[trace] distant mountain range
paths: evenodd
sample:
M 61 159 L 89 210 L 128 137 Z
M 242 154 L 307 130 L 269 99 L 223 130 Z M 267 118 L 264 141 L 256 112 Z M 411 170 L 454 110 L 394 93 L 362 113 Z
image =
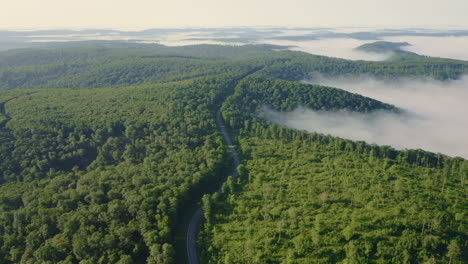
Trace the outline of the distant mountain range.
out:
M 67 29 L 53 30 L 17 31 L 0 31 L 0 51 L 15 48 L 36 47 L 41 46 L 40 42 L 72 41 L 83 40 L 123 40 L 131 42 L 156 42 L 171 38 L 175 38 L 182 41 L 213 41 L 223 43 L 238 43 L 242 44 L 251 43 L 258 43 L 265 39 L 274 40 L 282 40 L 301 41 L 325 39 L 340 38 L 347 38 L 361 40 L 380 40 L 386 37 L 403 36 L 419 36 L 436 37 L 459 36 L 468 36 L 468 30 L 443 30 L 421 29 L 388 29 L 384 30 L 366 29 L 361 28 L 343 30 L 338 28 L 298 28 L 276 27 L 255 28 L 237 27 L 232 28 L 157 28 L 138 31 L 127 31 L 104 29 L 66 30 Z

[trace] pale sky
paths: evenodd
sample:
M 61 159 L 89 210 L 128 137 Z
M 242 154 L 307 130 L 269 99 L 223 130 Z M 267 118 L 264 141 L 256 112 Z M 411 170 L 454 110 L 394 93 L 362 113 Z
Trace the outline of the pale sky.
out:
M 0 29 L 59 29 L 70 28 L 74 29 L 91 28 L 137 29 L 165 27 L 216 27 L 239 26 L 282 26 L 331 27 L 354 26 L 379 27 L 460 27 L 468 28 L 468 0 L 0 0 Z

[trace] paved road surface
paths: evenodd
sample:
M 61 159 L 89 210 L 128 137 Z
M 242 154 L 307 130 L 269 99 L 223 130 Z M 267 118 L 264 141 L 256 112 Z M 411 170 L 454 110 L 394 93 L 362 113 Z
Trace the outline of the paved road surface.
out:
M 187 248 L 188 262 L 191 264 L 197 264 L 199 263 L 196 250 L 196 242 L 197 228 L 200 220 L 203 215 L 203 209 L 204 208 L 200 207 L 191 218 L 187 232 L 186 246 Z M 240 164 L 238 155 L 233 145 L 229 135 L 224 125 L 220 111 L 218 111 L 216 115 L 216 120 L 218 127 L 223 135 L 224 141 L 227 146 L 233 157 L 233 168 L 232 177 L 234 181 L 237 177 L 237 168 Z M 221 190 L 216 191 L 219 193 Z
M 7 122 L 9 122 L 11 120 L 11 116 L 10 115 L 6 113 L 5 104 L 19 97 L 17 96 L 12 98 L 11 98 L 1 103 L 0 104 L 0 114 L 2 114 L 5 118 L 4 120 L 0 122 L 0 128 L 5 126 Z

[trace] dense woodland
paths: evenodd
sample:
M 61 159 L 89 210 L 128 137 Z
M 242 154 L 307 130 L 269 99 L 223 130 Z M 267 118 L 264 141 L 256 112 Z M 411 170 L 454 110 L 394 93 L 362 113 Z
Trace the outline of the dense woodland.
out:
M 284 80 L 295 81 L 310 77 L 312 72 L 328 75 L 359 74 L 369 74 L 382 78 L 389 78 L 407 76 L 429 76 L 441 80 L 457 78 L 468 70 L 468 62 L 448 59 L 420 56 L 413 53 L 402 52 L 389 61 L 379 62 L 355 61 L 313 55 L 301 52 L 274 51 L 280 47 L 265 45 L 227 46 L 204 45 L 181 47 L 168 47 L 157 45 L 116 44 L 112 42 L 96 44 L 84 42 L 82 47 L 69 47 L 65 43 L 63 48 L 13 50 L 0 53 L 0 89 L 11 89 L 37 87 L 48 88 L 81 88 L 119 86 L 121 87 L 134 84 L 176 81 L 233 71 L 254 65 L 268 66 L 261 71 L 262 75 Z
M 238 168 L 239 176 L 238 181 L 228 180 L 222 187 L 223 193 L 204 197 L 205 221 L 199 240 L 203 263 L 461 263 L 466 260 L 467 222 L 465 214 L 467 208 L 465 179 L 468 174 L 468 162 L 460 158 L 452 158 L 419 150 L 398 151 L 386 146 L 378 146 L 315 134 L 293 131 L 287 128 L 274 125 L 264 126 L 255 122 L 246 122 L 245 127 L 240 129 L 239 142 L 244 164 Z
M 216 180 L 224 160 L 224 149 L 215 125 L 211 108 L 238 76 L 218 75 L 218 76 L 162 85 L 136 86 L 118 89 L 78 90 L 61 89 L 37 90 L 28 94 L 20 95 L 6 104 L 6 111 L 13 117 L 2 130 L 2 171 L 0 231 L 2 244 L 0 255 L 3 263 L 35 263 L 44 261 L 70 263 L 132 263 L 129 261 L 155 263 L 170 263 L 174 253 L 172 245 L 172 228 L 177 217 L 179 207 L 198 192 L 205 182 Z
M 466 186 L 467 162 L 460 158 L 452 158 L 419 150 L 397 151 L 385 146 L 375 146 L 276 126 L 260 118 L 264 106 L 286 112 L 302 105 L 315 110 L 332 109 L 367 113 L 377 110 L 400 112 L 394 106 L 335 88 L 298 83 L 315 72 L 328 75 L 369 74 L 381 78 L 405 76 L 430 76 L 437 79 L 457 78 L 468 70 L 468 62 L 404 54 L 386 62 L 351 61 L 288 51 L 276 51 L 280 47 L 266 45 L 165 47 L 161 45 L 142 45 L 114 42 L 58 43 L 49 48 L 5 51 L 0 56 L 0 263 L 174 263 L 175 256 L 183 253 L 175 251 L 175 229 L 187 207 L 199 200 L 209 184 L 223 179 L 230 160 L 213 117 L 220 108 L 231 133 L 235 135 L 242 154 L 239 182 L 227 181 L 221 195 L 205 196 L 205 219 L 199 242 L 203 260 L 212 263 L 366 263 L 461 262 L 466 256 Z

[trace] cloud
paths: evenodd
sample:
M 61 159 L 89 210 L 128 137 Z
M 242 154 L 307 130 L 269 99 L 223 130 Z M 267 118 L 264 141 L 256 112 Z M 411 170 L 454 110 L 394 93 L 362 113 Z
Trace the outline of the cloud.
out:
M 405 50 L 428 56 L 448 58 L 462 60 L 468 60 L 468 36 L 438 37 L 409 36 L 408 36 L 398 36 L 394 37 L 387 37 L 383 39 L 394 42 L 398 42 L 401 41 L 408 42 L 412 45 L 402 48 Z
M 354 60 L 383 61 L 391 57 L 392 53 L 386 54 L 368 53 L 355 50 L 355 48 L 367 43 L 371 43 L 375 41 L 366 41 L 349 38 L 327 38 L 329 39 L 307 40 L 301 41 L 268 39 L 259 41 L 259 43 L 265 43 L 277 45 L 293 46 L 292 50 L 302 51 L 313 54 L 347 59 Z
M 468 97 L 468 76 L 458 80 L 445 82 L 428 79 L 415 80 L 403 79 L 391 81 L 383 81 L 361 76 L 362 77 L 329 79 L 317 77 L 312 82 L 337 87 L 395 105 L 405 110 L 402 114 L 383 112 L 375 112 L 370 114 L 356 113 L 341 111 L 336 112 L 316 111 L 300 108 L 288 113 L 283 113 L 270 110 L 264 110 L 265 117 L 273 122 L 299 129 L 323 133 L 354 140 L 360 140 L 381 145 L 390 145 L 398 149 L 420 149 L 468 158 L 468 105 L 466 101 Z

